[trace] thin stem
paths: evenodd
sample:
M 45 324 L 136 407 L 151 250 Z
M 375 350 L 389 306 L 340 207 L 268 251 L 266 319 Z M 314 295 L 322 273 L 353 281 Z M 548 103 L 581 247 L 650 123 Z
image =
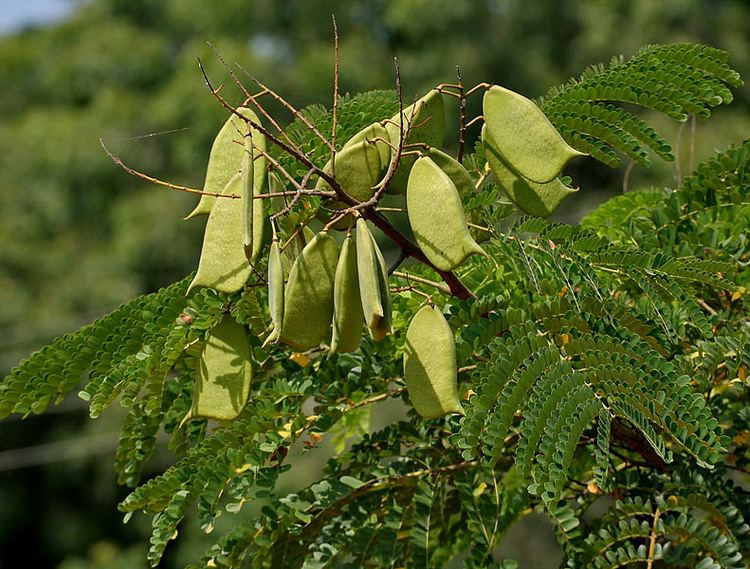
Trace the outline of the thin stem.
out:
M 484 117 L 483 115 L 479 115 L 473 119 L 466 124 L 465 127 L 467 128 L 474 125 L 475 123 L 479 122 L 484 121 Z
M 233 199 L 240 199 L 241 196 L 236 194 L 224 194 L 217 192 L 208 192 L 201 190 L 164 181 L 141 172 L 126 165 L 119 157 L 109 150 L 102 139 L 100 139 L 100 144 L 105 152 L 111 160 L 129 174 L 145 180 L 157 185 L 171 189 L 188 193 L 217 197 L 223 197 Z
M 322 134 L 312 123 L 308 118 L 295 107 L 272 89 L 263 83 L 244 68 L 237 63 L 238 68 L 261 88 L 267 90 L 269 95 L 291 112 L 294 117 L 299 120 L 318 138 L 330 149 L 334 148 L 331 141 Z
M 625 168 L 623 176 L 622 189 L 623 194 L 627 193 L 629 189 L 630 176 L 635 163 L 633 160 L 630 160 Z
M 457 161 L 462 164 L 465 148 L 465 142 L 467 126 L 466 121 L 466 107 L 467 105 L 460 68 L 457 64 L 456 71 L 458 82 L 460 119 L 459 134 L 459 144 L 457 154 Z
M 469 96 L 480 90 L 485 89 L 483 90 L 488 90 L 492 85 L 491 83 L 483 82 L 478 84 L 472 88 L 468 91 L 467 90 L 466 96 Z
M 274 144 L 301 162 L 326 181 L 334 190 L 338 194 L 344 194 L 339 185 L 333 177 L 322 169 L 317 167 L 305 153 L 281 140 L 261 124 L 246 118 L 238 112 L 237 108 L 229 104 L 212 85 L 202 62 L 198 58 L 198 64 L 206 84 L 212 94 L 222 106 L 263 134 Z
M 306 193 L 304 189 L 314 171 L 311 169 L 306 173 L 301 182 L 300 185 L 302 189 L 298 189 L 295 193 L 293 198 L 283 209 L 276 213 L 270 216 L 271 222 L 281 216 L 285 215 L 298 203 L 302 196 Z
M 684 130 L 686 122 L 682 122 L 678 130 L 676 143 L 675 146 L 675 167 L 674 174 L 676 183 L 678 186 L 682 184 L 681 150 L 682 140 Z
M 331 173 L 335 176 L 336 141 L 339 94 L 339 35 L 336 20 L 334 15 L 332 15 L 332 20 L 334 36 L 334 89 L 333 98 L 332 121 L 332 132 L 331 137 L 332 141 L 331 148 Z
M 650 537 L 648 554 L 647 561 L 647 569 L 652 569 L 653 567 L 655 547 L 656 543 L 657 531 L 658 522 L 660 518 L 661 512 L 657 505 L 654 515 Z
M 412 281 L 427 285 L 432 286 L 445 293 L 450 294 L 451 292 L 449 288 L 445 284 L 436 282 L 422 277 L 417 276 L 402 272 L 394 271 L 392 275 L 399 278 L 402 278 L 408 281 Z
M 257 100 L 259 98 L 267 94 L 271 94 L 270 90 L 266 88 L 262 88 L 261 92 L 255 95 L 250 94 L 247 89 L 224 59 L 220 52 L 211 42 L 207 42 L 216 56 L 245 96 L 246 98 L 243 104 L 252 103 L 254 106 L 263 116 L 275 128 L 277 132 L 285 138 L 287 143 L 301 153 L 301 149 L 295 144 L 278 123 L 265 109 Z

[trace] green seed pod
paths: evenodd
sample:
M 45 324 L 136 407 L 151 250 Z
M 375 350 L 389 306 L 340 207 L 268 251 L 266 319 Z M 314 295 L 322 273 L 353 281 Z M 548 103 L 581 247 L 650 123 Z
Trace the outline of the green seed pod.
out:
M 364 318 L 372 339 L 376 341 L 382 340 L 392 330 L 392 306 L 386 266 L 381 252 L 364 219 L 359 218 L 356 225 L 357 270 L 360 290 L 360 297 Z
M 304 248 L 292 267 L 285 293 L 283 320 L 279 341 L 298 349 L 312 349 L 325 340 L 333 319 L 333 297 L 334 277 L 338 259 L 339 247 L 335 239 L 326 232 L 319 232 Z
M 258 151 L 267 151 L 267 142 L 265 136 L 255 129 L 251 129 L 252 143 L 255 147 L 253 159 L 253 194 L 254 198 L 265 193 L 268 187 L 267 158 Z M 252 210 L 252 247 L 248 261 L 254 265 L 263 248 L 265 242 L 267 219 L 266 220 L 267 199 L 254 199 Z
M 424 306 L 413 318 L 407 330 L 404 351 L 404 377 L 410 399 L 415 409 L 422 417 L 430 419 L 452 413 L 465 414 L 458 396 L 457 385 L 457 369 L 455 340 L 451 329 L 441 311 L 431 306 Z
M 244 150 L 243 144 L 238 144 L 246 130 L 245 122 L 233 113 L 232 113 L 219 132 L 213 143 L 210 153 L 203 190 L 212 193 L 224 193 L 226 187 L 231 178 L 240 171 Z M 201 215 L 209 214 L 217 199 L 216 196 L 202 195 L 198 204 L 184 219 L 189 219 Z M 238 113 L 249 119 L 257 122 L 258 118 L 252 110 L 244 107 L 237 108 Z M 262 136 L 259 132 L 253 135 Z
M 407 210 L 411 226 L 418 245 L 428 259 L 439 269 L 448 271 L 453 269 L 474 253 L 485 254 L 483 250 L 474 240 L 469 232 L 461 200 L 455 185 L 447 174 L 428 156 L 423 156 L 416 161 L 410 173 L 407 194 Z
M 391 154 L 391 147 L 385 141 L 375 139 L 381 138 L 390 143 L 389 133 L 386 127 L 379 123 L 375 123 L 363 129 L 349 139 L 344 145 L 344 147 L 351 146 L 366 141 L 370 141 L 370 144 L 374 144 L 380 153 L 381 164 L 385 167 L 390 162 Z
M 475 190 L 474 182 L 471 176 L 464 166 L 454 158 L 438 148 L 430 148 L 427 154 L 440 169 L 447 174 L 456 187 L 460 196 L 469 195 L 473 194 Z
M 242 205 L 242 223 L 243 249 L 246 259 L 252 264 L 253 243 L 254 239 L 253 228 L 254 214 L 253 216 L 254 204 L 253 190 L 254 180 L 254 173 L 253 160 L 254 154 L 251 136 L 245 136 L 244 141 L 244 152 L 242 160 L 242 166 L 241 175 L 242 181 L 241 185 L 242 191 L 241 195 Z
M 337 153 L 334 174 L 341 187 L 346 193 L 359 201 L 366 201 L 374 194 L 374 186 L 381 180 L 386 165 L 381 160 L 381 155 L 378 146 L 379 142 L 374 144 L 364 140 L 344 147 Z M 316 189 L 324 191 L 333 191 L 330 186 L 324 179 L 319 178 L 316 184 Z M 330 161 L 323 170 L 331 174 Z
M 248 330 L 227 314 L 212 329 L 200 357 L 198 380 L 195 389 L 191 411 L 188 418 L 207 418 L 219 420 L 230 420 L 235 418 L 244 407 L 249 395 L 252 376 L 251 348 Z
M 404 143 L 409 144 L 420 142 L 432 147 L 442 145 L 445 131 L 445 114 L 443 98 L 439 91 L 433 89 L 412 105 L 404 109 L 402 115 L 396 114 L 386 124 L 391 144 L 398 149 L 402 121 L 400 117 L 403 116 L 412 126 Z M 415 156 L 402 156 L 397 169 L 389 185 L 388 191 L 392 193 L 405 193 L 410 170 L 416 160 Z
M 189 287 L 189 291 L 198 286 L 209 287 L 221 292 L 232 293 L 241 289 L 247 281 L 252 271 L 243 253 L 242 236 L 242 204 L 240 199 L 220 198 L 211 210 L 206 227 L 199 265 L 196 275 Z M 228 183 L 224 194 L 240 194 L 242 182 L 239 172 Z
M 482 129 L 482 137 L 487 161 L 499 184 L 511 200 L 522 210 L 528 214 L 536 216 L 545 217 L 553 213 L 565 198 L 579 190 L 567 186 L 558 178 L 544 184 L 534 183 L 524 178 L 510 168 L 496 148 L 494 141 L 486 128 Z
M 341 249 L 335 275 L 334 296 L 333 330 L 330 351 L 334 353 L 354 352 L 360 343 L 364 318 L 360 296 L 360 291 L 357 268 L 357 254 L 353 239 L 350 233 L 345 239 Z
M 546 116 L 534 102 L 519 94 L 499 86 L 495 85 L 486 92 L 483 101 L 483 114 L 489 135 L 496 144 L 495 148 L 506 163 L 524 177 L 535 183 L 548 183 L 559 175 L 565 165 L 571 158 L 585 154 L 569 146 L 561 136 Z
M 439 149 L 434 147 L 429 149 L 428 155 L 449 177 L 456 187 L 462 200 L 466 196 L 470 196 L 475 195 L 476 191 L 474 181 L 469 173 L 463 165 L 451 156 Z M 469 227 L 470 233 L 474 239 L 479 241 L 486 240 L 490 235 L 485 231 Z M 482 220 L 480 210 L 474 209 L 468 215 L 470 222 L 476 225 L 480 225 Z
M 268 273 L 267 277 L 268 289 L 268 302 L 272 323 L 274 328 L 266 343 L 271 343 L 277 340 L 280 334 L 283 321 L 284 303 L 284 271 L 278 239 L 276 237 L 271 244 L 268 263 Z
M 364 140 L 351 144 L 347 143 L 336 156 L 334 175 L 344 192 L 362 203 L 372 197 L 375 191 L 375 187 L 382 178 L 389 161 L 381 161 L 381 146 L 388 146 L 381 142 L 372 143 Z M 352 218 L 348 215 L 332 226 L 338 230 L 347 230 Z M 320 177 L 316 184 L 316 189 L 323 191 L 332 191 L 331 186 Z M 326 205 L 331 209 L 345 209 L 348 205 L 339 201 L 334 201 Z M 330 160 L 323 170 L 331 174 L 331 165 Z

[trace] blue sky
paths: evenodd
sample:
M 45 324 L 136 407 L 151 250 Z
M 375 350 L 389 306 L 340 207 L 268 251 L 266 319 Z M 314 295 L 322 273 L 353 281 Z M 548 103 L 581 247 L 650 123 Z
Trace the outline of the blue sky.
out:
M 74 8 L 75 0 L 0 0 L 0 34 L 8 33 L 25 26 L 44 24 L 62 18 Z

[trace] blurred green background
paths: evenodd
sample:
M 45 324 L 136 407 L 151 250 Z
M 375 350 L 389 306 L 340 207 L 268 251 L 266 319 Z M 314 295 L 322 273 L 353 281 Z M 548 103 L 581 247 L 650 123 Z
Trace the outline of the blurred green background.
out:
M 26 0 L 43 25 L 14 27 L 10 8 L 0 5 L 5 22 L 0 28 L 0 357 L 0 373 L 54 337 L 81 326 L 136 295 L 154 290 L 187 274 L 198 262 L 203 221 L 180 221 L 196 200 L 191 196 L 149 186 L 119 170 L 102 152 L 99 137 L 134 167 L 177 183 L 201 186 L 210 143 L 226 116 L 206 90 L 195 61 L 200 56 L 215 81 L 228 83 L 224 94 L 240 102 L 206 42 L 213 42 L 229 62 L 238 62 L 296 104 L 329 103 L 333 91 L 331 14 L 335 12 L 341 35 L 341 89 L 350 92 L 393 87 L 393 57 L 398 55 L 405 95 L 410 99 L 439 82 L 452 82 L 459 64 L 466 84 L 493 81 L 533 97 L 579 73 L 587 66 L 620 54 L 631 55 L 643 44 L 693 40 L 729 50 L 731 63 L 746 77 L 750 76 L 750 8 L 744 0 L 364 0 L 360 1 L 308 0 L 92 0 L 87 2 Z M 85 405 L 74 396 L 45 416 L 0 422 L 0 568 L 33 567 L 76 569 L 144 567 L 148 520 L 138 517 L 124 526 L 115 505 L 126 493 L 115 486 L 111 463 L 120 419 L 115 409 L 94 423 L 88 420 Z M 693 136 L 695 152 L 690 156 L 690 124 L 683 130 L 680 167 L 683 173 L 705 156 L 740 141 L 750 133 L 750 93 L 743 87 L 730 107 L 719 109 L 708 123 L 698 122 Z M 622 189 L 623 173 L 586 161 L 573 174 L 583 193 L 560 214 L 569 221 Z M 504 556 L 521 559 L 521 568 L 555 566 L 558 558 L 543 520 L 535 519 L 511 533 Z M 177 568 L 198 557 L 208 541 L 188 523 L 162 565 Z M 633 170 L 629 189 L 674 184 L 675 164 L 661 164 L 648 171 Z M 151 462 L 152 474 L 161 471 L 171 459 L 162 449 Z M 670 139 L 676 142 L 680 126 L 656 119 Z M 299 476 L 316 470 L 304 462 L 295 467 Z M 470 100 L 470 113 L 478 114 L 480 99 Z

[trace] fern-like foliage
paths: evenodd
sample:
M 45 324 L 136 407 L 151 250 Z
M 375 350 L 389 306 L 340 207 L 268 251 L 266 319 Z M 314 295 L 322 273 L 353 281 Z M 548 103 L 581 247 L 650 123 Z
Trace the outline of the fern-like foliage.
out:
M 674 119 L 684 121 L 691 114 L 705 119 L 710 116 L 710 108 L 731 102 L 734 97 L 726 84 L 737 87 L 742 84 L 739 74 L 729 66 L 727 52 L 706 46 L 687 44 L 644 47 L 633 59 L 616 58 L 607 66 L 592 66 L 579 78 L 566 85 L 552 89 L 540 102 L 541 107 L 569 143 L 608 165 L 615 167 L 621 164 L 621 154 L 642 165 L 650 164 L 649 151 L 666 160 L 674 160 L 670 144 L 642 119 L 631 112 L 611 103 L 626 103 L 661 112 Z

